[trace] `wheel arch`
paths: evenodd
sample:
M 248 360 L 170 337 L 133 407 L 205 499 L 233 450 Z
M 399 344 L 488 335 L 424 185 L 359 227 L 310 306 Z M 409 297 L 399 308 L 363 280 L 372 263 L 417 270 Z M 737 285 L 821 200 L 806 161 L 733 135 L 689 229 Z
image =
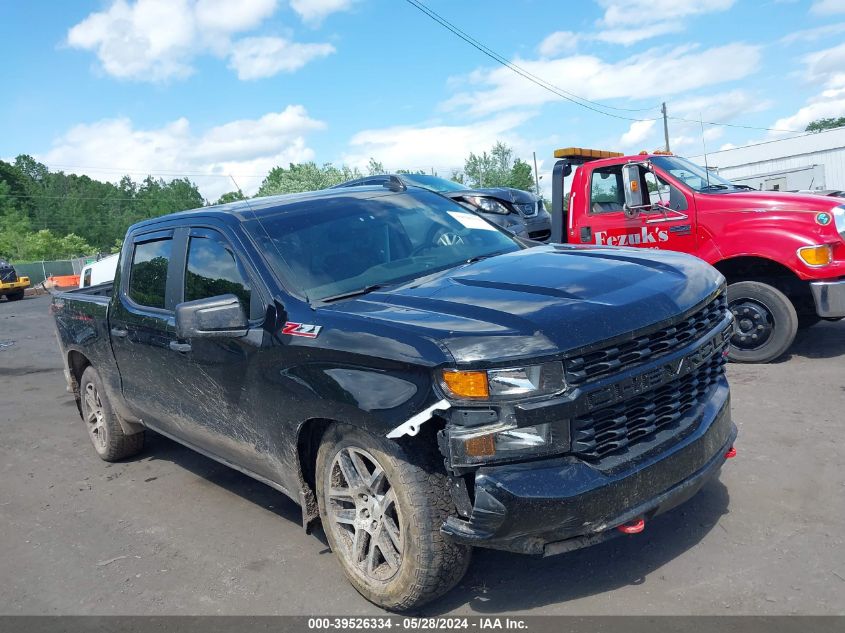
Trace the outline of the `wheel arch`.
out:
M 373 429 L 346 421 L 324 417 L 314 417 L 304 421 L 297 431 L 295 455 L 296 463 L 296 474 L 299 485 L 299 499 L 303 515 L 303 526 L 307 533 L 311 531 L 315 521 L 319 519 L 319 512 L 316 495 L 316 470 L 317 454 L 324 435 L 330 426 L 337 424 L 347 424 L 372 433 Z M 445 427 L 445 421 L 440 417 L 435 415 L 421 425 L 416 436 L 406 436 L 390 440 L 397 443 L 407 451 L 412 450 L 415 454 L 421 453 L 420 446 L 426 447 L 424 452 L 440 455 L 437 445 L 437 433 Z M 442 467 L 442 462 L 438 465 Z
M 785 294 L 793 304 L 798 313 L 815 313 L 815 308 L 809 283 L 801 279 L 796 273 L 786 266 L 769 258 L 755 255 L 743 255 L 724 259 L 712 264 L 718 271 L 724 275 L 729 285 L 741 281 L 756 281 L 773 286 Z
M 70 384 L 80 416 L 82 416 L 80 387 L 82 375 L 87 367 L 92 365 L 89 359 L 83 354 L 77 350 L 70 350 L 67 355 L 67 365 L 69 372 Z

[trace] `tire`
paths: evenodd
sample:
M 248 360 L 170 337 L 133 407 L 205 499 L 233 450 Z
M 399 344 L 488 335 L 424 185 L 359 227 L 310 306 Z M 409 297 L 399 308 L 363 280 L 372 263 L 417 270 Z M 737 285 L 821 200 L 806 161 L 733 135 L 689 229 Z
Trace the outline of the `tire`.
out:
M 25 295 L 25 290 L 20 290 L 13 293 L 6 294 L 9 301 L 15 301 L 23 299 Z
M 785 353 L 795 339 L 798 326 L 798 318 L 795 308 L 789 298 L 776 288 L 764 283 L 752 281 L 745 281 L 730 284 L 727 291 L 729 306 L 736 319 L 736 330 L 731 339 L 729 358 L 733 362 L 754 363 L 766 363 L 776 359 Z
M 454 542 L 440 532 L 440 527 L 450 512 L 452 505 L 447 478 L 433 455 L 427 459 L 406 453 L 398 443 L 375 436 L 349 425 L 337 424 L 327 429 L 317 454 L 316 475 L 317 497 L 324 530 L 331 548 L 336 555 L 347 578 L 362 596 L 379 606 L 392 611 L 405 611 L 416 608 L 443 595 L 455 586 L 465 574 L 471 558 L 471 548 Z M 371 484 L 364 483 L 364 477 L 377 480 Z M 372 478 L 380 469 L 383 476 Z M 361 550 L 353 549 L 358 543 Z
M 113 462 L 133 456 L 142 450 L 144 442 L 144 431 L 129 435 L 125 434 L 108 400 L 98 373 L 91 365 L 84 370 L 80 383 L 81 407 L 83 419 L 86 425 L 89 437 L 99 457 L 105 461 Z

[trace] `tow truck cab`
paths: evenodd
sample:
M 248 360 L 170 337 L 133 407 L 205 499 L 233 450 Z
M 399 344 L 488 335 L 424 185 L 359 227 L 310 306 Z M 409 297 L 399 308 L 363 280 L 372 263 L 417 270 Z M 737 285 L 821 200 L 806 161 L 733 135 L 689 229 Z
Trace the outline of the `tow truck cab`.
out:
M 794 339 L 798 328 L 810 326 L 822 319 L 835 320 L 845 317 L 845 207 L 840 200 L 816 195 L 762 191 L 729 182 L 712 171 L 664 151 L 627 156 L 622 153 L 578 148 L 557 149 L 553 176 L 552 242 L 561 242 L 675 250 L 696 255 L 718 269 L 727 278 L 729 302 L 738 326 L 731 340 L 730 358 L 740 362 L 770 362 L 785 353 Z

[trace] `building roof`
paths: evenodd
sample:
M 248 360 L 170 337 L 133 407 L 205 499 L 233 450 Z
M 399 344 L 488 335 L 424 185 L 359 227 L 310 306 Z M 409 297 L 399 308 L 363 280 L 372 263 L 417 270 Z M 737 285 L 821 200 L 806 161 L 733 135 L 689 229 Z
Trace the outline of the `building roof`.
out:
M 708 164 L 712 167 L 724 168 L 790 157 L 840 149 L 845 149 L 845 127 L 841 127 L 830 130 L 814 133 L 809 133 L 782 139 L 774 139 L 745 146 L 710 152 L 706 155 Z M 704 163 L 703 154 L 688 157 L 693 161 L 700 164 Z

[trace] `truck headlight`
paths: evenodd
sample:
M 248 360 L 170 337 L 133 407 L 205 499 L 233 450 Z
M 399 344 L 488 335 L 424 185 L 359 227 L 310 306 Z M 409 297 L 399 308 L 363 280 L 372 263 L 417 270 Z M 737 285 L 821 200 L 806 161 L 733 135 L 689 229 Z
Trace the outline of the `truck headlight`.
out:
M 514 460 L 566 452 L 568 445 L 568 425 L 565 420 L 552 424 L 548 423 L 529 427 L 519 427 L 502 424 L 466 428 L 454 426 L 447 429 L 450 463 L 452 467 L 470 466 L 488 463 Z
M 510 213 L 510 210 L 504 205 L 495 199 L 479 196 L 465 196 L 465 199 L 478 208 L 485 212 L 500 214 L 505 215 Z
M 566 390 L 562 364 L 558 362 L 549 362 L 543 364 L 509 368 L 482 370 L 464 370 L 446 369 L 441 372 L 441 386 L 447 395 L 457 399 L 486 400 L 504 400 L 554 394 Z

